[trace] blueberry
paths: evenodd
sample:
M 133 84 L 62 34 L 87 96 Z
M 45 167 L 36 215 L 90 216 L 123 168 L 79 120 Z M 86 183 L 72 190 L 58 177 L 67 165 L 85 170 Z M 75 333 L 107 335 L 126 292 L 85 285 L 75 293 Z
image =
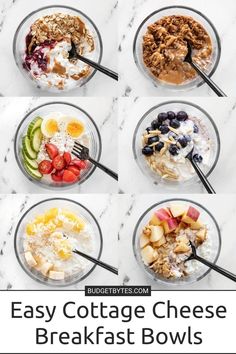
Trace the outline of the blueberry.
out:
M 147 127 L 146 129 L 147 133 L 148 133 L 154 129 L 151 127 Z
M 182 111 L 181 111 L 177 113 L 177 119 L 180 121 L 184 121 L 188 119 L 188 116 L 186 112 Z
M 170 126 L 174 128 L 179 128 L 180 126 L 180 122 L 176 119 L 174 119 L 170 121 Z
M 152 129 L 155 130 L 159 128 L 160 124 L 157 120 L 153 120 L 151 124 Z
M 158 117 L 158 122 L 162 123 L 166 120 L 168 119 L 168 114 L 164 112 L 160 112 L 162 113 L 159 113 L 157 119 Z
M 150 145 L 159 141 L 159 136 L 155 136 L 148 138 L 148 144 Z
M 170 120 L 172 120 L 172 119 L 176 118 L 176 114 L 172 111 L 168 111 L 167 113 L 169 121 Z
M 172 138 L 176 140 L 178 139 L 178 135 L 175 133 L 171 131 L 170 131 L 168 135 L 169 140 L 171 138 Z
M 142 154 L 146 156 L 151 156 L 153 153 L 153 147 L 148 146 L 144 146 L 142 150 Z
M 177 155 L 178 155 L 179 151 L 178 147 L 175 145 L 171 144 L 169 148 L 169 150 L 170 154 L 174 156 Z
M 187 146 L 188 142 L 188 140 L 186 136 L 181 136 L 178 140 L 178 141 L 183 148 L 185 148 Z
M 197 125 L 195 124 L 194 123 L 193 131 L 194 133 L 198 133 L 199 131 L 199 129 Z
M 196 154 L 192 156 L 194 157 L 193 158 L 195 162 L 200 163 L 203 161 L 203 157 L 201 155 L 197 154 Z
M 191 142 L 192 139 L 190 135 L 185 135 L 186 138 L 188 142 Z
M 159 142 L 155 147 L 156 152 L 157 151 L 162 151 L 160 150 L 164 147 L 164 143 L 163 142 Z
M 169 127 L 166 125 L 162 125 L 159 127 L 159 131 L 160 130 L 162 134 L 167 134 L 169 131 Z

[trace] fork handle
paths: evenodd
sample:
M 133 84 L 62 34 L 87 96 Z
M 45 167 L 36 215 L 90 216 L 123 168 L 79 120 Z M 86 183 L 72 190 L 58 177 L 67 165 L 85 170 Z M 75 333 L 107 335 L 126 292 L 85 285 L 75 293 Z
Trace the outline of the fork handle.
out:
M 97 167 L 99 168 L 112 177 L 116 180 L 118 181 L 118 174 L 113 171 L 107 167 L 103 165 L 97 161 L 93 159 L 90 156 L 88 160 Z
M 208 85 L 217 95 L 217 96 L 222 97 L 227 97 L 227 96 L 213 81 L 197 64 L 192 61 L 190 64 L 197 72 L 203 79 Z
M 196 255 L 192 258 L 195 259 L 212 269 L 225 276 L 235 282 L 236 282 L 236 275 L 228 271 L 213 263 L 212 263 L 205 259 L 197 255 Z
M 110 69 L 105 67 L 100 64 L 96 63 L 93 61 L 78 54 L 77 55 L 78 59 L 84 62 L 89 65 L 95 69 L 112 78 L 117 81 L 118 81 L 118 74 Z
M 192 158 L 189 158 L 190 161 L 197 174 L 205 188 L 209 194 L 216 194 L 215 190 L 213 188 L 207 178 L 198 165 Z

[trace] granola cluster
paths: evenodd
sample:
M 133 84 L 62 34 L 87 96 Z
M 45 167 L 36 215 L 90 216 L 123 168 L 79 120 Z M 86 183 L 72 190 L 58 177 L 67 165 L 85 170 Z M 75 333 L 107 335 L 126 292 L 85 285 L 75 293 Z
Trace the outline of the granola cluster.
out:
M 187 63 L 183 61 L 187 53 L 187 42 L 188 40 L 193 49 L 193 60 L 199 64 L 202 68 L 206 68 L 210 63 L 212 51 L 212 44 L 209 35 L 200 23 L 199 23 L 189 16 L 173 15 L 171 16 L 166 16 L 148 26 L 147 31 L 143 38 L 143 59 L 146 66 L 152 73 L 157 78 L 163 81 L 173 84 L 181 84 L 191 80 L 196 77 L 196 71 Z
M 191 254 L 190 240 L 197 248 L 206 241 L 208 232 L 205 224 L 199 219 L 200 213 L 198 210 L 191 206 L 188 207 L 184 205 L 178 204 L 177 205 L 173 205 L 168 208 L 162 208 L 156 211 L 151 218 L 148 223 L 143 229 L 140 238 L 141 255 L 144 263 L 157 274 L 165 278 L 180 278 L 188 275 L 188 269 L 186 265 L 186 261 Z
M 32 25 L 30 34 L 31 36 L 31 40 L 28 46 L 28 52 L 30 53 L 33 47 L 41 44 L 47 41 L 54 41 L 58 42 L 66 39 L 75 43 L 81 55 L 83 52 L 83 47 L 81 48 L 80 46 L 85 39 L 90 49 L 88 50 L 90 51 L 94 50 L 94 41 L 92 37 L 88 32 L 83 21 L 77 16 L 72 16 L 68 14 L 58 13 L 53 14 L 45 16 L 36 20 Z

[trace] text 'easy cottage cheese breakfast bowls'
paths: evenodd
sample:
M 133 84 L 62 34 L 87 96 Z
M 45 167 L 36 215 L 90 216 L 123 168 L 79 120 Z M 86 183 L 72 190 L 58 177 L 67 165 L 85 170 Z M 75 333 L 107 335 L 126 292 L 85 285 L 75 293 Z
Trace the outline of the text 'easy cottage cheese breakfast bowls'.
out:
M 75 105 L 64 102 L 50 102 L 35 108 L 28 113 L 26 115 L 20 123 L 15 134 L 14 147 L 15 158 L 19 167 L 27 179 L 39 186 L 51 189 L 68 188 L 82 183 L 88 179 L 96 168 L 88 160 L 81 160 L 75 157 L 72 152 L 75 142 L 79 142 L 84 146 L 88 147 L 92 157 L 99 161 L 101 153 L 101 139 L 99 131 L 94 121 L 87 112 Z
M 149 179 L 153 183 L 160 183 L 165 186 L 174 190 L 181 185 L 190 185 L 200 181 L 186 155 L 193 149 L 193 158 L 207 176 L 213 171 L 217 163 L 220 152 L 220 139 L 218 130 L 213 120 L 205 110 L 198 106 L 192 103 L 178 100 L 174 100 L 161 103 L 153 107 L 145 113 L 138 123 L 134 131 L 132 144 L 134 157 L 140 169 Z
M 64 198 L 51 198 L 42 201 L 34 205 L 27 210 L 18 222 L 15 232 L 14 244 L 16 256 L 23 270 L 33 279 L 49 286 L 68 286 L 76 283 L 82 280 L 90 274 L 94 270 L 95 265 L 74 253 L 73 250 L 77 249 L 99 259 L 101 255 L 103 243 L 102 235 L 100 227 L 95 217 L 86 207 L 75 201 Z
M 181 285 L 193 283 L 201 279 L 209 273 L 210 269 L 204 265 L 195 260 L 187 260 L 191 254 L 190 240 L 197 249 L 197 254 L 211 262 L 216 263 L 220 253 L 221 245 L 221 238 L 219 226 L 211 213 L 203 206 L 191 200 L 178 198 L 161 201 L 153 205 L 143 213 L 136 224 L 133 236 L 133 249 L 135 257 L 141 269 L 153 280 L 172 285 Z
M 187 51 L 187 40 L 192 47 L 193 51 L 193 60 L 211 77 L 217 68 L 220 59 L 221 49 L 220 38 L 214 26 L 208 18 L 197 10 L 183 6 L 170 6 L 155 11 L 145 18 L 138 28 L 134 38 L 133 49 L 134 61 L 141 72 L 157 87 L 159 86 L 174 91 L 186 91 L 201 86 L 204 82 L 190 65 L 184 61 Z
M 102 53 L 102 42 L 100 34 L 96 26 L 90 18 L 79 10 L 66 6 L 55 5 L 43 7 L 31 13 L 21 22 L 16 31 L 13 43 L 13 51 L 16 63 L 22 74 L 39 88 L 46 91 L 57 93 L 77 88 L 83 85 L 91 79 L 96 71 L 88 65 L 77 59 L 69 59 L 69 53 L 73 42 L 78 53 L 100 64 Z

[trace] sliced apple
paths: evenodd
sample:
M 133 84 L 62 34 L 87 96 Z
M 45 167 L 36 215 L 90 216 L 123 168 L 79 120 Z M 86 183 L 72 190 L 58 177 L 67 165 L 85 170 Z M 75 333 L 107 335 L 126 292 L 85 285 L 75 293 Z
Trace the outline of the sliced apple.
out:
M 163 235 L 160 240 L 157 241 L 152 244 L 154 246 L 152 247 L 158 248 L 162 246 L 162 245 L 166 243 L 166 239 L 164 235 Z
M 174 252 L 177 253 L 184 253 L 189 251 L 190 249 L 189 245 L 184 242 L 181 242 L 175 247 Z
M 144 248 L 145 246 L 149 244 L 150 240 L 148 236 L 144 234 L 142 234 L 140 238 L 140 248 Z
M 191 206 L 190 205 L 187 211 L 182 218 L 182 221 L 189 224 L 193 224 L 192 223 L 197 221 L 199 217 L 200 213 L 198 210 Z
M 158 226 L 158 225 L 156 226 L 152 225 L 150 226 L 151 230 L 151 235 L 150 240 L 151 242 L 155 242 L 159 241 L 164 234 L 164 230 L 162 226 Z
M 204 227 L 203 223 L 199 220 L 198 221 L 191 223 L 190 228 L 194 230 L 199 230 Z
M 174 204 L 176 205 L 171 205 L 170 209 L 171 213 L 173 216 L 174 217 L 178 217 L 184 215 L 186 212 L 186 206 L 182 204 Z
M 158 210 L 155 213 L 156 216 L 160 223 L 161 223 L 171 218 L 171 215 L 168 209 L 162 208 Z
M 202 243 L 205 241 L 207 232 L 206 228 L 203 228 L 197 232 L 196 237 L 196 241 L 201 244 Z
M 157 255 L 155 250 L 149 245 L 146 246 L 146 247 L 141 250 L 141 254 L 143 261 L 146 265 L 148 265 L 154 262 L 156 258 Z
M 171 218 L 167 220 L 163 222 L 163 223 L 165 234 L 167 234 L 174 231 L 178 226 L 179 225 L 178 221 L 174 218 Z
M 153 214 L 153 215 L 149 222 L 149 225 L 152 225 L 157 226 L 161 224 L 160 220 L 159 220 L 155 214 Z

